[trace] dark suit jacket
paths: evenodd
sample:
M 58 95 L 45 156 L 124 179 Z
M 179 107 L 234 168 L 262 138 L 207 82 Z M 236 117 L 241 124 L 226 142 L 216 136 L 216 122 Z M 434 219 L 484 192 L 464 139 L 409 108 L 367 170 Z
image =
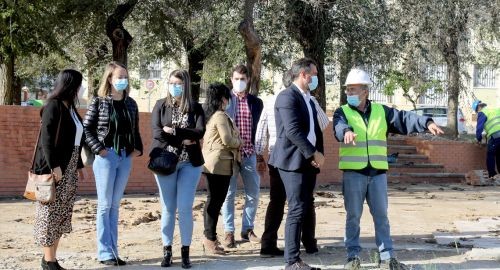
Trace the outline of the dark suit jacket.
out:
M 319 173 L 318 169 L 314 168 L 311 164 L 315 151 L 323 152 L 323 136 L 316 117 L 317 112 L 313 103 L 311 101 L 316 138 L 316 145 L 312 145 L 307 138 L 309 132 L 310 124 L 309 114 L 306 103 L 299 89 L 293 83 L 290 87 L 282 91 L 277 98 L 274 106 L 277 135 L 277 140 L 270 157 L 269 164 L 280 169 L 290 171 L 296 171 L 313 170 Z
M 152 150 L 156 148 L 164 148 L 168 145 L 176 147 L 180 147 L 183 140 L 187 139 L 196 141 L 196 144 L 186 146 L 186 150 L 188 153 L 191 164 L 196 167 L 203 165 L 204 162 L 201 150 L 200 139 L 202 139 L 205 132 L 205 114 L 200 104 L 196 103 L 192 103 L 192 112 L 189 113 L 188 118 L 188 128 L 175 128 L 175 135 L 168 134 L 163 131 L 163 127 L 166 126 L 172 127 L 172 108 L 165 103 L 166 98 L 162 99 L 158 100 L 152 112 L 152 132 L 153 130 Z

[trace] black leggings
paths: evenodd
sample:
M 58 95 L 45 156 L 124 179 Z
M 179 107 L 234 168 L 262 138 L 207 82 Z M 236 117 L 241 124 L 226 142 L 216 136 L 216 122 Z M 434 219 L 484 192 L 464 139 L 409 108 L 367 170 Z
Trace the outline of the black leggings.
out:
M 226 197 L 230 183 L 231 175 L 222 175 L 210 174 L 206 173 L 207 187 L 208 194 L 207 199 L 204 210 L 204 234 L 206 238 L 212 241 L 216 241 L 217 237 L 216 229 L 220 211 Z

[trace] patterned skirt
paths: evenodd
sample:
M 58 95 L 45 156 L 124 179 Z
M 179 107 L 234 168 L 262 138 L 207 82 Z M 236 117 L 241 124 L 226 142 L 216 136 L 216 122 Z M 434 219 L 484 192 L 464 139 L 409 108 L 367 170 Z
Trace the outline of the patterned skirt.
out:
M 59 239 L 64 233 L 68 233 L 72 231 L 71 219 L 76 195 L 78 175 L 77 172 L 77 167 L 79 155 L 79 146 L 75 146 L 70 160 L 62 179 L 56 183 L 56 192 L 55 201 L 50 203 L 44 203 L 36 202 L 36 207 L 34 227 L 35 244 L 46 247 L 53 245 L 55 241 Z

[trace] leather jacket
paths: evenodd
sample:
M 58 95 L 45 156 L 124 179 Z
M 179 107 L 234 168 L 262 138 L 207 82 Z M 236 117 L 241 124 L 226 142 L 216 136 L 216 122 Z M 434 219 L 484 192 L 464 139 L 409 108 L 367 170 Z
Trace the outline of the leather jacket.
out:
M 110 118 L 113 108 L 111 95 L 106 97 L 94 97 L 88 107 L 83 123 L 85 136 L 86 136 L 86 143 L 94 154 L 98 154 L 101 150 L 105 149 L 104 140 L 109 135 L 110 123 Z M 131 97 L 126 96 L 124 101 L 131 120 L 133 142 L 134 148 L 140 151 L 142 156 L 143 148 L 142 140 L 139 131 L 139 116 L 137 103 Z

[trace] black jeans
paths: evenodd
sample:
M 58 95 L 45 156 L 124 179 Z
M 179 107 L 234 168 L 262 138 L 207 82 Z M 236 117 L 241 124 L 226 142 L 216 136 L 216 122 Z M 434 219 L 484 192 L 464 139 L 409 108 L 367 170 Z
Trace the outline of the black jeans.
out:
M 204 209 L 204 234 L 206 238 L 212 241 L 216 241 L 217 237 L 216 229 L 220 211 L 226 197 L 230 183 L 231 175 L 222 175 L 210 174 L 206 173 L 207 187 L 208 194 L 207 195 L 207 200 Z
M 283 218 L 286 195 L 285 188 L 279 173 L 278 169 L 273 166 L 268 165 L 270 180 L 270 201 L 268 205 L 265 217 L 265 226 L 263 234 L 261 238 L 261 250 L 268 250 L 277 248 L 277 241 L 278 237 L 277 233 Z M 302 224 L 302 235 L 301 239 L 306 250 L 315 248 L 317 243 L 315 236 L 316 214 L 314 204 L 314 196 L 312 207 L 305 217 Z
M 302 172 L 296 172 L 286 171 L 279 169 L 279 173 L 283 182 L 285 188 L 288 204 L 288 213 L 285 228 L 285 261 L 290 265 L 300 260 L 300 240 L 302 227 L 306 217 L 307 217 L 314 208 L 314 201 L 313 194 L 316 181 L 316 173 L 312 170 L 305 170 Z
M 492 177 L 496 175 L 498 170 L 498 173 L 500 173 L 500 138 L 494 138 L 490 137 L 488 141 L 487 152 L 487 168 L 489 176 L 490 177 Z M 495 164 L 496 166 L 497 172 L 495 169 Z

